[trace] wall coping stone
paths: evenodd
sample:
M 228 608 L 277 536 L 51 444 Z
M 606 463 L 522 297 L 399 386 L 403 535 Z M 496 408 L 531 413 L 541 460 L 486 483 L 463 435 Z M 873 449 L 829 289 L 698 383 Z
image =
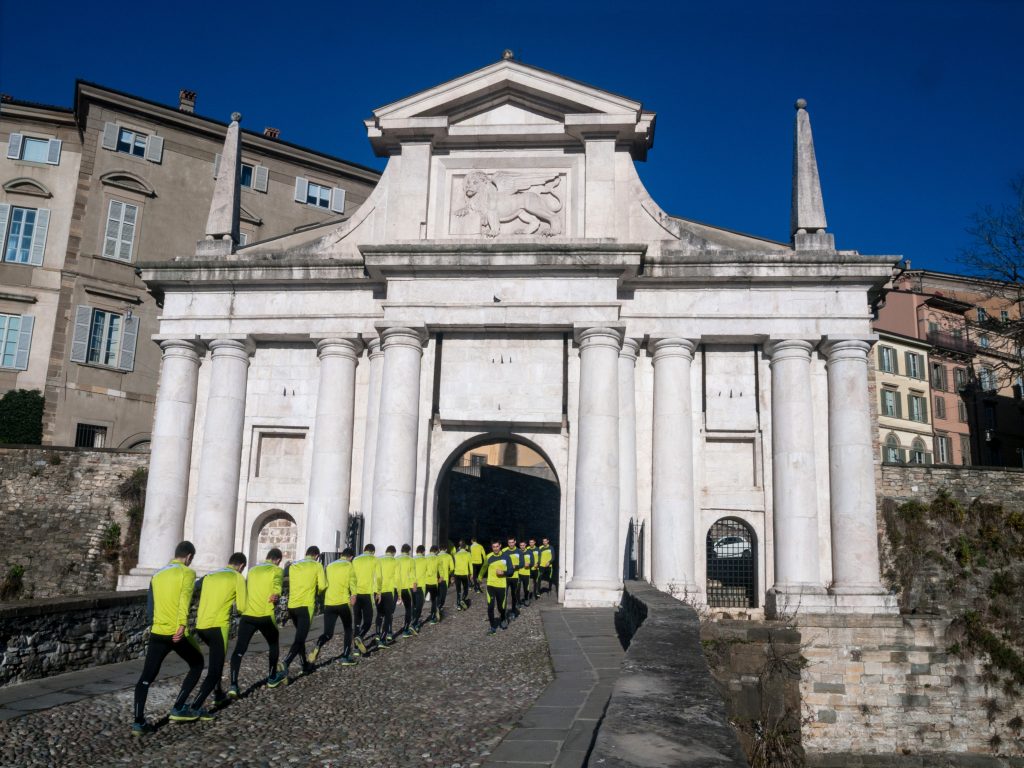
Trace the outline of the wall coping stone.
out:
M 67 597 L 57 597 L 18 601 L 11 603 L 0 603 L 0 621 L 32 617 L 85 610 L 95 610 L 143 602 L 147 600 L 148 589 L 134 591 L 93 593 Z

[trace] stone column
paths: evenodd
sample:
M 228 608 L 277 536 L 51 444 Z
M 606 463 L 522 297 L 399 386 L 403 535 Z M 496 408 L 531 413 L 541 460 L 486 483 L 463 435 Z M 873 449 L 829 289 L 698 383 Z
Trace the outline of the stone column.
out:
M 381 330 L 381 343 L 384 351 L 373 489 L 373 521 L 366 542 L 373 541 L 380 550 L 392 544 L 398 547 L 405 543 L 413 544 L 414 509 L 418 435 L 420 371 L 424 334 L 422 330 L 405 327 L 394 327 Z
M 624 576 L 628 565 L 628 534 L 630 520 L 636 522 L 637 512 L 637 461 L 636 438 L 635 373 L 635 368 L 641 342 L 637 339 L 625 338 L 619 355 L 618 366 L 619 424 L 619 490 L 618 551 L 619 564 Z
M 348 514 L 350 497 L 354 408 L 355 374 L 361 342 L 354 338 L 328 338 L 317 342 L 320 371 L 308 499 L 306 507 L 306 525 L 305 546 L 316 545 L 324 551 L 337 551 L 339 542 L 343 542 L 348 529 Z
M 767 343 L 764 351 L 770 356 L 774 519 L 775 581 L 773 592 L 785 596 L 778 610 L 814 610 L 815 596 L 824 594 L 819 567 L 818 503 L 814 449 L 814 430 L 810 367 L 811 343 L 804 340 L 778 340 Z
M 182 540 L 186 510 L 200 358 L 195 343 L 184 340 L 168 340 L 159 343 L 163 352 L 152 434 L 145 509 L 139 546 L 138 564 L 128 576 L 121 577 L 119 588 L 127 589 L 145 588 L 151 575 L 171 560 L 175 546 Z
M 868 355 L 872 342 L 864 339 L 844 339 L 828 338 L 823 348 L 827 355 L 829 423 L 829 462 L 833 579 L 832 594 L 842 596 L 879 596 L 887 594 L 880 581 L 873 447 L 868 384 Z M 887 600 L 871 599 L 846 601 L 853 607 L 888 609 Z
M 616 529 L 619 517 L 618 355 L 622 344 L 621 330 L 599 326 L 578 331 L 577 338 L 580 350 L 580 378 L 575 497 L 573 577 L 566 589 L 565 604 L 571 606 L 588 606 L 617 605 L 621 595 L 622 583 L 616 536 L 610 534 Z
M 371 522 L 375 460 L 376 455 L 383 355 L 380 337 L 371 340 L 367 343 L 369 367 L 369 374 L 367 398 L 367 406 L 363 453 L 361 495 L 361 513 L 368 530 Z
M 660 589 L 678 596 L 699 596 L 702 591 L 695 579 L 694 545 L 695 527 L 693 431 L 692 426 L 691 366 L 697 341 L 681 338 L 666 338 L 653 342 L 654 389 L 653 412 L 652 484 L 652 582 Z
M 212 370 L 203 433 L 203 442 L 195 503 L 194 542 L 197 552 L 193 567 L 200 572 L 209 572 L 224 566 L 234 549 L 247 379 L 251 349 L 247 342 L 239 339 L 217 339 L 209 342 Z

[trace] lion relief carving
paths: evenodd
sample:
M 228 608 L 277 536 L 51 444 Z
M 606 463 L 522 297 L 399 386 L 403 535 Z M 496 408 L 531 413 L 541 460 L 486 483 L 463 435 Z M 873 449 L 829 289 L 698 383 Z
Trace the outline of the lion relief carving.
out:
M 463 182 L 463 190 L 467 205 L 454 211 L 454 215 L 461 217 L 474 214 L 479 218 L 480 233 L 491 238 L 498 237 L 502 223 L 517 221 L 522 224 L 513 230 L 514 234 L 553 236 L 560 235 L 563 231 L 561 213 L 563 206 L 559 188 L 561 181 L 561 174 L 528 174 L 519 175 L 502 172 L 488 174 L 480 171 L 474 171 L 467 174 Z

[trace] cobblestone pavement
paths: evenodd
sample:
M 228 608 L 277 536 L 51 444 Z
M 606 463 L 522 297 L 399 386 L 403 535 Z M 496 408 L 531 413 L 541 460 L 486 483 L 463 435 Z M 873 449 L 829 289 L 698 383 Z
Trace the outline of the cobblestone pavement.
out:
M 180 675 L 154 683 L 146 706 L 151 720 L 159 724 L 158 732 L 141 738 L 130 735 L 132 686 L 0 723 L 0 766 L 27 768 L 38 766 L 338 766 L 402 768 L 409 766 L 478 766 L 525 712 L 554 676 L 537 606 L 526 610 L 507 630 L 488 637 L 484 601 L 479 595 L 467 613 L 449 609 L 443 622 L 347 668 L 333 662 L 340 650 L 340 631 L 325 649 L 314 673 L 273 691 L 260 684 L 267 665 L 265 653 L 248 653 L 242 667 L 243 698 L 219 712 L 216 721 L 171 725 L 165 720 L 181 681 Z

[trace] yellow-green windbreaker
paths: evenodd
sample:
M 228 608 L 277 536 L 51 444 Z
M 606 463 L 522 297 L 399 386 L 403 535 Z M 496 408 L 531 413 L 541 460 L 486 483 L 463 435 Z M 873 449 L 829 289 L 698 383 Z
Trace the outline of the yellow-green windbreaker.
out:
M 428 581 L 428 572 L 430 563 L 425 555 L 417 555 L 413 558 L 415 570 L 416 581 L 421 589 L 425 589 L 428 584 L 436 584 L 436 560 L 435 563 L 435 577 L 433 581 Z
M 174 560 L 155 573 L 151 580 L 149 594 L 149 614 L 152 620 L 151 633 L 159 635 L 174 635 L 180 626 L 187 626 L 189 612 L 196 576 L 193 570 L 178 560 Z
M 438 557 L 434 554 L 426 554 L 423 559 L 426 562 L 423 583 L 425 585 L 435 585 L 439 582 L 438 565 Z
M 471 563 L 476 566 L 483 563 L 486 556 L 484 546 L 474 540 L 470 547 Z
M 512 570 L 512 564 L 506 552 L 496 553 L 490 554 L 485 562 L 487 587 L 504 588 L 507 584 L 507 579 Z M 503 570 L 505 575 L 498 575 L 497 570 Z
M 445 551 L 438 554 L 437 558 L 438 572 L 438 582 L 448 583 L 451 573 L 455 565 L 454 560 L 448 552 Z
M 381 592 L 381 572 L 380 563 L 374 554 L 364 552 L 352 561 L 356 576 L 356 586 L 355 593 L 359 595 L 368 595 Z
M 253 617 L 275 617 L 275 604 L 270 601 L 270 597 L 274 595 L 281 596 L 283 589 L 283 569 L 268 560 L 249 569 L 246 586 L 246 592 L 247 598 L 245 608 L 240 610 L 243 615 Z
M 378 559 L 380 574 L 380 593 L 392 593 L 396 592 L 398 588 L 399 570 L 399 564 L 395 556 L 390 554 L 385 554 Z
M 553 552 L 550 545 L 542 545 L 540 548 L 540 567 L 546 567 L 552 564 L 553 557 Z
M 529 578 L 533 560 L 532 559 L 532 553 L 528 550 L 518 550 L 517 552 L 519 559 L 518 565 L 520 566 L 517 570 L 517 575 L 522 578 Z
M 521 564 L 521 558 L 519 550 L 506 547 L 502 549 L 502 554 L 506 554 L 514 569 L 508 574 L 507 578 L 515 580 L 518 579 L 518 570 Z
M 398 583 L 399 589 L 404 590 L 412 590 L 415 583 L 418 584 L 414 559 L 405 553 L 395 558 L 399 570 Z
M 526 551 L 530 554 L 531 558 L 531 570 L 535 570 L 539 568 L 540 553 L 538 547 L 528 547 Z
M 355 572 L 351 561 L 343 558 L 329 564 L 326 569 L 327 587 L 324 600 L 325 605 L 335 606 L 348 604 L 350 596 L 354 593 L 356 583 Z
M 454 574 L 457 576 L 468 576 L 470 572 L 471 562 L 471 553 L 464 549 L 460 549 L 455 553 L 454 560 Z
M 307 557 L 299 561 L 292 563 L 289 569 L 289 591 L 288 606 L 289 610 L 296 610 L 300 608 L 305 608 L 309 610 L 310 620 L 313 616 L 315 599 L 318 592 L 324 591 L 327 587 L 326 575 L 322 564 L 315 559 Z
M 233 568 L 226 567 L 202 577 L 196 624 L 196 630 L 221 628 L 226 650 L 232 603 L 243 608 L 247 604 L 246 583 L 245 578 Z

